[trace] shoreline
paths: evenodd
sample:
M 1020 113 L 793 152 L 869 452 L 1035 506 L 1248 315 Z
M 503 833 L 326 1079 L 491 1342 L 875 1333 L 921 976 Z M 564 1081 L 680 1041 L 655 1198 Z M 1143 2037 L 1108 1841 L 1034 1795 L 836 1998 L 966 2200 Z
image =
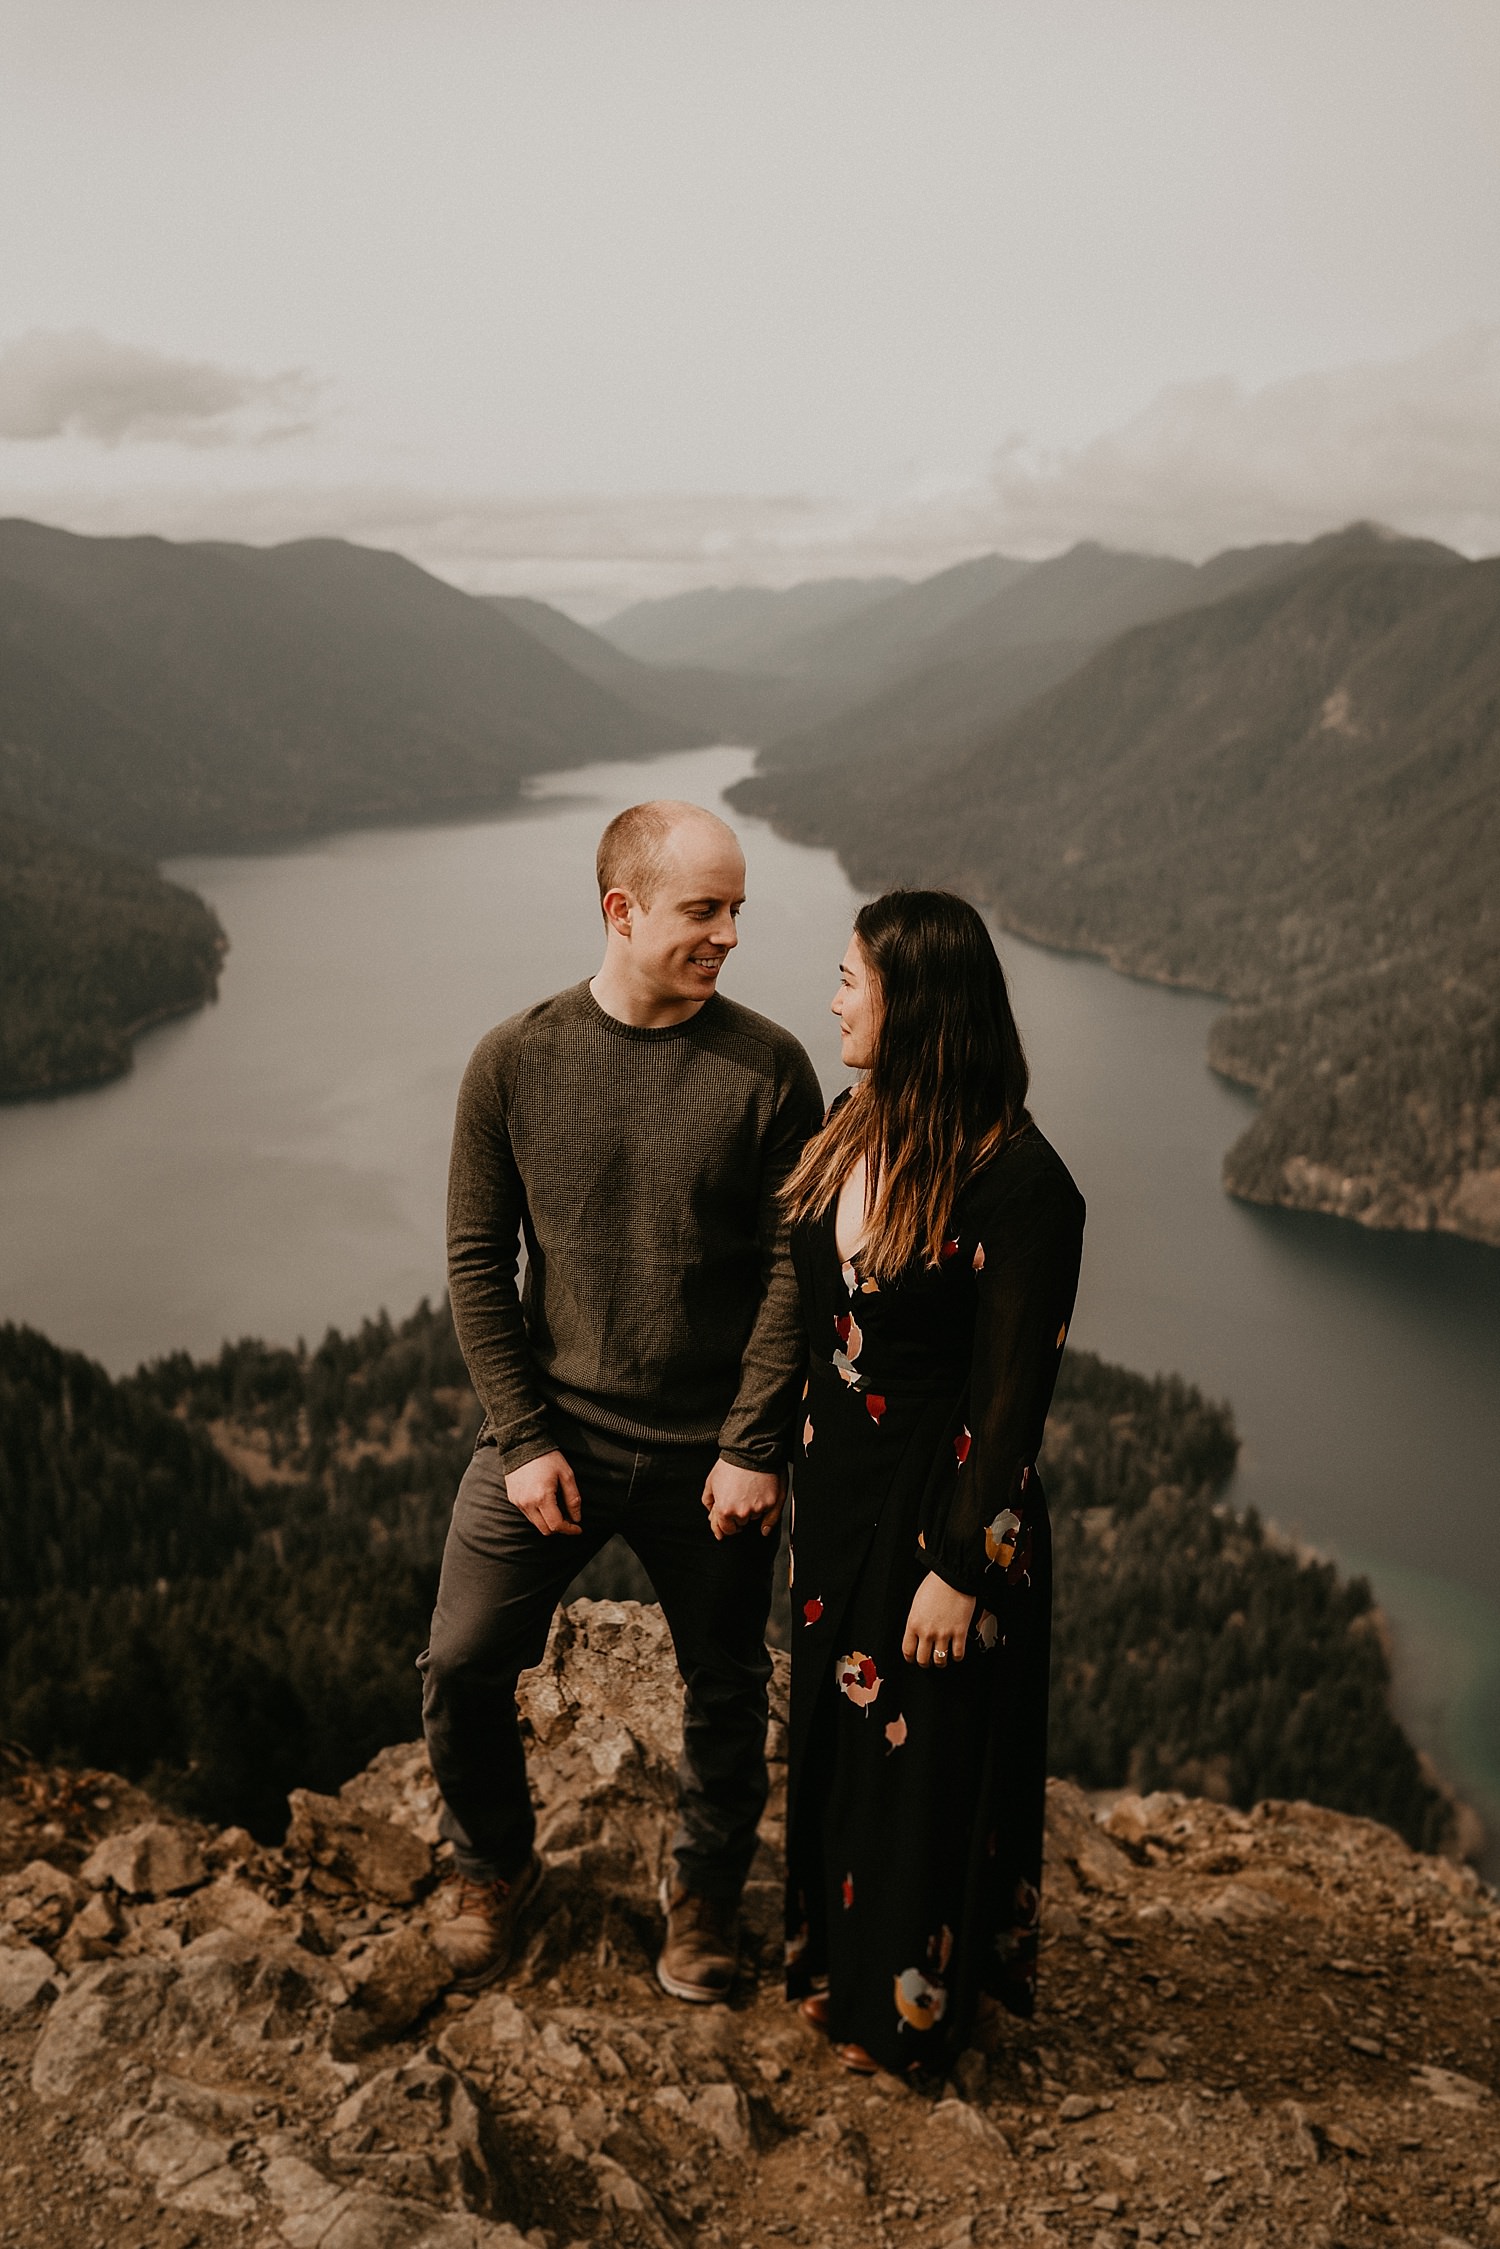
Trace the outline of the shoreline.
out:
M 1445 1234 L 1488 1250 L 1500 1250 L 1500 1211 L 1491 1231 L 1452 1215 L 1469 1179 L 1488 1179 L 1488 1174 L 1468 1174 L 1440 1194 L 1381 1172 L 1349 1176 L 1306 1156 L 1286 1159 L 1286 1193 L 1256 1192 L 1232 1176 L 1237 1143 L 1224 1153 L 1222 1191 L 1235 1200 L 1254 1207 L 1310 1213 L 1361 1226 L 1369 1231 L 1406 1235 Z M 981 884 L 974 885 L 976 900 L 1001 930 L 1060 958 L 1096 960 L 1127 981 L 1217 1001 L 1228 1018 L 1237 1008 L 1264 1005 L 1271 994 L 1232 996 L 1211 983 L 1136 964 L 1115 944 L 1066 942 L 1030 923 Z M 838 842 L 801 836 L 777 811 L 756 810 L 752 813 L 788 843 L 832 850 L 851 882 L 859 886 L 864 878 L 851 869 Z M 1212 1053 L 1215 1025 L 1210 1031 L 1204 1064 L 1223 1082 L 1264 1101 L 1266 1086 L 1225 1067 Z M 1424 1203 L 1429 1208 L 1426 1218 L 1398 1214 Z

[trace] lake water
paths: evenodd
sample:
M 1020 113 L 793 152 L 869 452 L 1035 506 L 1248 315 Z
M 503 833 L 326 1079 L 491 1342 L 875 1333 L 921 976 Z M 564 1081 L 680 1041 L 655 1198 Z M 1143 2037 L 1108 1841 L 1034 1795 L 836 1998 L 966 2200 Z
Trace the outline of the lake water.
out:
M 226 1336 L 309 1337 L 441 1291 L 443 1184 L 454 1091 L 467 1054 L 489 1024 L 598 965 L 593 843 L 614 809 L 655 793 L 713 802 L 751 763 L 746 751 L 719 749 L 553 777 L 518 814 L 468 825 L 356 832 L 265 855 L 184 859 L 169 870 L 211 900 L 232 940 L 220 1002 L 141 1041 L 134 1073 L 119 1084 L 57 1102 L 0 1108 L 0 1317 L 24 1320 L 120 1371 L 177 1346 L 210 1354 Z M 1409 1727 L 1500 1831 L 1500 1255 L 1448 1238 L 1373 1235 L 1338 1222 L 1238 1206 L 1219 1187 L 1221 1157 L 1249 1113 L 1248 1099 L 1212 1077 L 1203 1057 L 1216 1002 L 1145 985 L 1006 936 L 1001 942 L 1034 1071 L 1034 1108 L 1090 1202 L 1076 1341 L 1143 1372 L 1177 1370 L 1233 1405 L 1244 1444 L 1233 1497 L 1370 1577 L 1395 1626 L 1399 1705 Z M 836 860 L 743 819 L 750 896 L 724 989 L 795 1028 L 832 1089 L 840 1081 L 828 1001 L 856 900 Z

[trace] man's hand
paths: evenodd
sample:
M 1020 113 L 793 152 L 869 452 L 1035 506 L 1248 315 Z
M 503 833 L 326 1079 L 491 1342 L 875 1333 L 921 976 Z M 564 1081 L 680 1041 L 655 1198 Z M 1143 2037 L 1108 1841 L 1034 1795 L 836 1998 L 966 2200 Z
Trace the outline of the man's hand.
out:
M 779 1525 L 787 1489 L 785 1473 L 748 1470 L 720 1458 L 715 1464 L 705 1484 L 702 1496 L 714 1537 L 722 1541 L 757 1523 L 763 1536 L 773 1536 Z
M 506 1496 L 542 1535 L 581 1535 L 581 1499 L 574 1475 L 563 1453 L 554 1449 L 505 1474 Z
M 962 1661 L 975 1606 L 975 1597 L 959 1593 L 934 1572 L 929 1572 L 918 1588 L 911 1605 L 902 1646 L 903 1658 L 924 1667 Z

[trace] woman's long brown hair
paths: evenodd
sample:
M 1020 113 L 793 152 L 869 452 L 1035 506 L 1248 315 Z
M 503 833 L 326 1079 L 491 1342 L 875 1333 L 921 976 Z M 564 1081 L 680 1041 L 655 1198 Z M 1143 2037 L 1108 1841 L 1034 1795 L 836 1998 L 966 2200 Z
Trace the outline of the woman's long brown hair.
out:
M 938 1264 L 958 1194 L 966 1180 L 1026 1124 L 1029 1074 L 1000 962 L 983 919 L 968 901 L 944 891 L 893 890 L 862 907 L 853 928 L 877 991 L 879 1008 L 872 1060 L 865 1078 L 811 1140 L 782 1192 L 792 1222 L 815 1220 L 826 1212 L 858 1157 L 865 1157 L 868 1221 L 859 1252 L 860 1270 L 868 1277 L 889 1282 L 915 1260 Z

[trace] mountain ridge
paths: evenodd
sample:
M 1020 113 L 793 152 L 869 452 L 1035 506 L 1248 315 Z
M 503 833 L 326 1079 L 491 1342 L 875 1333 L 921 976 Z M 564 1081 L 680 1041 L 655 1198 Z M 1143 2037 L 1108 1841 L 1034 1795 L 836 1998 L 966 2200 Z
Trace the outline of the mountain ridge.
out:
M 150 1023 L 202 1003 L 215 991 L 225 938 L 208 909 L 142 863 L 166 852 L 253 847 L 343 825 L 465 815 L 514 803 L 528 772 L 693 744 L 700 732 L 661 697 L 648 708 L 581 674 L 531 632 L 397 556 L 335 540 L 306 540 L 271 549 L 155 538 L 91 539 L 12 517 L 0 522 L 0 915 L 8 973 L 0 984 L 0 1098 L 20 1098 L 91 1086 L 130 1067 L 131 1038 Z
M 1215 992 L 1235 1003 L 1211 1036 L 1213 1064 L 1262 1092 L 1261 1111 L 1226 1160 L 1226 1184 L 1249 1199 L 1328 1210 L 1375 1225 L 1438 1226 L 1500 1244 L 1500 917 L 1493 872 L 1500 863 L 1500 562 L 1470 563 L 1443 550 L 1353 527 L 1221 601 L 1131 629 L 986 736 L 923 761 L 870 758 L 853 790 L 839 767 L 764 768 L 733 794 L 803 839 L 834 844 L 859 883 L 936 880 L 971 889 L 1022 935 L 1101 956 L 1132 973 Z
M 258 843 L 358 820 L 424 817 L 513 801 L 527 772 L 690 744 L 691 731 L 660 715 L 653 719 L 579 674 L 511 620 L 396 555 L 335 540 L 302 540 L 271 549 L 154 539 L 98 540 L 11 519 L 0 521 L 0 647 L 7 659 L 0 704 L 0 804 L 90 842 L 160 853 Z

